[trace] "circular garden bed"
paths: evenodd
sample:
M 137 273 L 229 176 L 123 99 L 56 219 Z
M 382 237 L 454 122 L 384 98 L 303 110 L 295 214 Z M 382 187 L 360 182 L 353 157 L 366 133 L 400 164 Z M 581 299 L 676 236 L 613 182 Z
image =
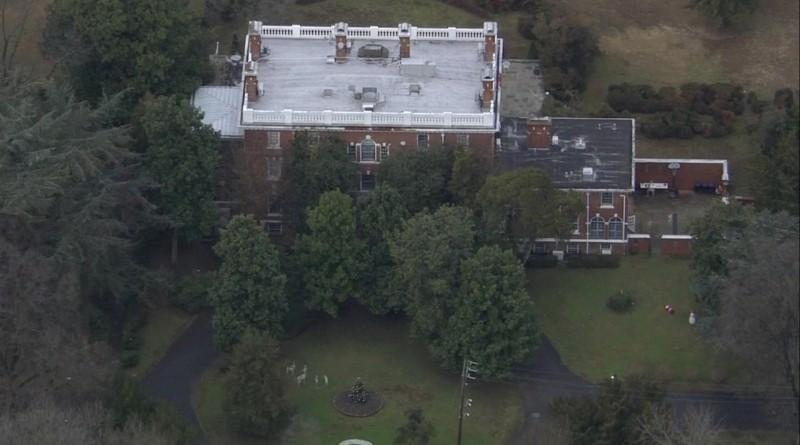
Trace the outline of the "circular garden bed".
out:
M 364 403 L 356 403 L 350 400 L 351 390 L 346 390 L 337 394 L 333 401 L 334 407 L 342 414 L 353 417 L 366 417 L 374 415 L 382 409 L 384 405 L 384 401 L 379 394 L 372 392 L 369 393 L 367 399 Z

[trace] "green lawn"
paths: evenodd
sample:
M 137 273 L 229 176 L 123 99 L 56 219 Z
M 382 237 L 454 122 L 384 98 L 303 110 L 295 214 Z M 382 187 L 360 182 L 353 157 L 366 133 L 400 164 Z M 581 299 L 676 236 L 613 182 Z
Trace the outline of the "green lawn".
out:
M 697 308 L 689 288 L 689 273 L 688 261 L 660 257 L 633 256 L 623 258 L 619 269 L 541 269 L 528 271 L 529 291 L 536 303 L 537 313 L 544 332 L 551 340 L 567 366 L 573 371 L 595 382 L 612 374 L 624 375 L 641 374 L 665 380 L 676 386 L 684 385 L 699 386 L 704 383 L 718 383 L 741 376 L 736 375 L 734 364 L 712 350 L 694 328 L 688 326 L 688 314 Z M 636 299 L 636 306 L 632 312 L 625 314 L 614 313 L 605 307 L 607 297 L 622 290 L 631 293 Z M 665 313 L 664 307 L 667 303 L 674 306 L 676 313 L 672 316 Z
M 796 434 L 785 432 L 731 432 L 723 434 L 723 438 L 727 444 L 734 445 L 795 445 L 797 436 Z
M 388 444 L 392 442 L 396 428 L 404 421 L 403 411 L 410 407 L 421 407 L 435 426 L 437 432 L 433 444 L 450 444 L 455 441 L 458 401 L 458 377 L 443 372 L 429 358 L 423 347 L 409 339 L 406 322 L 374 318 L 364 314 L 351 314 L 342 319 L 319 323 L 298 337 L 283 344 L 283 351 L 288 360 L 296 361 L 298 368 L 308 364 L 309 383 L 299 389 L 295 382 L 287 382 L 288 396 L 297 411 L 295 421 L 281 443 L 304 445 L 329 444 L 353 437 L 367 439 L 376 444 Z M 465 422 L 465 444 L 481 445 L 502 443 L 504 438 L 520 421 L 521 401 L 513 386 L 479 383 L 469 388 L 469 396 L 475 400 L 472 414 Z M 223 395 L 218 365 L 206 374 L 195 392 L 195 405 L 204 430 L 209 434 L 212 443 L 243 444 L 256 443 L 226 432 L 221 402 Z M 357 377 L 361 377 L 369 389 L 378 391 L 386 401 L 385 407 L 377 415 L 367 418 L 349 418 L 338 413 L 331 404 L 335 393 L 349 388 Z M 329 375 L 330 387 L 315 386 L 313 376 Z
M 147 323 L 140 332 L 142 343 L 139 363 L 128 371 L 131 376 L 141 377 L 156 363 L 164 356 L 170 346 L 191 322 L 195 317 L 170 306 L 157 308 L 151 309 L 148 314 Z

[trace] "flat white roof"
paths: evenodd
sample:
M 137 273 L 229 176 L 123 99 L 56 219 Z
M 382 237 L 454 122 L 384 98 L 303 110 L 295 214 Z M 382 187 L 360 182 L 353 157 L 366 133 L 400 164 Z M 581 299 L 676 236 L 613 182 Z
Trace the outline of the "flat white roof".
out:
M 485 70 L 491 66 L 483 61 L 482 43 L 473 41 L 411 40 L 411 59 L 399 59 L 399 40 L 350 39 L 352 47 L 347 61 L 343 63 L 328 63 L 328 56 L 334 57 L 335 43 L 333 39 L 309 39 L 263 38 L 262 47 L 268 48 L 269 54 L 258 61 L 257 71 L 258 81 L 264 86 L 264 95 L 249 104 L 253 110 L 338 111 L 362 111 L 362 101 L 355 99 L 354 92 L 361 92 L 364 87 L 376 88 L 381 101 L 374 108 L 374 112 L 457 113 L 481 113 L 478 99 L 482 86 L 481 81 Z M 357 58 L 358 48 L 368 44 L 381 44 L 389 50 L 389 59 L 371 60 Z M 411 84 L 420 85 L 420 94 L 410 93 Z M 426 62 L 434 68 L 423 69 L 420 65 Z M 403 61 L 412 66 L 407 69 L 400 68 Z

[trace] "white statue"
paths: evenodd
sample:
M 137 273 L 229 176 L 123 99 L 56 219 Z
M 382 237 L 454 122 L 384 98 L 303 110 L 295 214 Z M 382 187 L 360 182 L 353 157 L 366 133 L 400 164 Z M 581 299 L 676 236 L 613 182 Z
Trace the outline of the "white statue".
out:
M 689 324 L 693 326 L 696 322 L 696 317 L 694 312 L 691 312 L 688 320 Z

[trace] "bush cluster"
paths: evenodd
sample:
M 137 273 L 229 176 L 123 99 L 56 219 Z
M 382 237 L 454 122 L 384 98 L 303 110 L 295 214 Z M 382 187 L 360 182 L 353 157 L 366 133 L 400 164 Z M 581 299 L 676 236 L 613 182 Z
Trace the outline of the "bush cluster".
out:
M 726 83 L 705 84 L 701 83 L 688 83 L 681 85 L 679 91 L 672 87 L 663 87 L 657 90 L 650 85 L 623 83 L 609 86 L 607 93 L 607 103 L 615 111 L 648 114 L 640 121 L 642 133 L 651 138 L 675 138 L 688 139 L 698 135 L 708 138 L 722 137 L 732 132 L 736 116 L 743 114 L 747 103 L 754 111 L 763 110 L 763 105 L 754 94 L 746 95 L 742 86 Z
M 175 290 L 171 295 L 171 300 L 172 304 L 189 313 L 196 313 L 205 308 L 210 307 L 208 292 L 212 279 L 212 273 L 196 273 L 182 278 L 178 282 Z
M 571 268 L 617 268 L 620 263 L 620 257 L 613 255 L 585 255 L 581 256 L 577 256 L 569 257 L 566 261 L 567 266 Z
M 625 313 L 630 311 L 634 308 L 635 302 L 634 298 L 628 293 L 621 290 L 619 293 L 613 295 L 608 298 L 606 304 L 607 308 L 615 312 L 620 313 Z
M 531 255 L 528 259 L 526 263 L 526 267 L 531 268 L 550 268 L 558 266 L 558 258 L 552 255 L 548 254 L 542 255 Z

